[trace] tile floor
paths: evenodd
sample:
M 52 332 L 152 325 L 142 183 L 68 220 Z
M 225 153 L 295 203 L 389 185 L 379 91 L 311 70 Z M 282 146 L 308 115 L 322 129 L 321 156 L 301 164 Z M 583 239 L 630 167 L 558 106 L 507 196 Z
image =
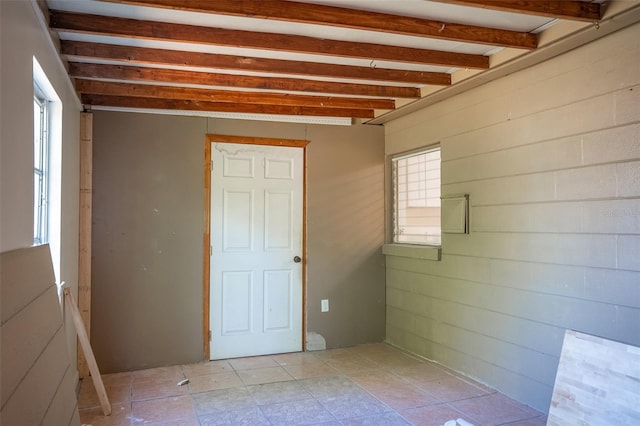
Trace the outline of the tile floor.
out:
M 460 418 L 477 425 L 545 426 L 546 419 L 542 414 L 470 379 L 458 375 L 435 364 L 416 359 L 385 344 L 371 344 L 350 348 L 216 361 L 105 375 L 103 379 L 112 407 L 112 415 L 104 418 L 91 380 L 81 383 L 78 403 L 82 424 L 95 426 L 170 425 L 174 426 L 213 425 L 442 425 L 447 421 Z M 189 378 L 189 385 L 177 386 L 177 382 Z

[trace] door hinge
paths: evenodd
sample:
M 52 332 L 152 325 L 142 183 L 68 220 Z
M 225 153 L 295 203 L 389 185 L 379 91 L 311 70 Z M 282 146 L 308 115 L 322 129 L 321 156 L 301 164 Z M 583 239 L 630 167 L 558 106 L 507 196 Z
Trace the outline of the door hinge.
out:
M 210 343 L 212 340 L 212 333 L 210 329 L 208 333 L 209 341 Z
M 209 255 L 212 256 L 212 250 L 213 252 L 212 248 L 212 245 L 210 245 L 210 248 Z

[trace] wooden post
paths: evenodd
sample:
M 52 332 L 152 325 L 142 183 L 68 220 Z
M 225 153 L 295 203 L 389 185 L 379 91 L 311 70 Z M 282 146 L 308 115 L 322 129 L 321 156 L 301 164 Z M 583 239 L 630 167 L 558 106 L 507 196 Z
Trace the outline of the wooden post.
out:
M 67 288 L 63 289 L 65 300 L 65 308 L 68 308 L 71 312 L 80 344 L 82 348 L 101 406 L 105 416 L 111 415 L 111 407 L 95 358 L 92 351 L 88 337 L 71 291 Z
M 91 269 L 92 217 L 92 112 L 81 112 L 80 117 L 80 167 L 79 220 L 79 248 L 78 271 L 78 307 L 88 339 L 90 339 L 91 321 Z M 85 356 L 82 351 L 78 351 L 77 364 L 80 379 L 89 377 L 89 370 Z

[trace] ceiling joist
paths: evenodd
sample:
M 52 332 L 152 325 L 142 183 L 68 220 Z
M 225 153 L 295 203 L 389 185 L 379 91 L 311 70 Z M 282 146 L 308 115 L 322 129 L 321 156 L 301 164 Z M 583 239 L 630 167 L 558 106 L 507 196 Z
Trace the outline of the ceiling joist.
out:
M 49 6 L 49 26 L 60 38 L 60 51 L 68 62 L 69 75 L 76 80 L 76 88 L 85 104 L 103 108 L 202 111 L 247 115 L 256 114 L 368 118 L 381 114 L 388 116 L 420 103 L 422 96 L 438 99 L 475 76 L 481 78 L 517 58 L 534 57 L 539 50 L 538 42 L 544 33 L 545 44 L 578 26 L 561 21 L 608 21 L 602 17 L 605 8 L 617 17 L 619 0 L 607 8 L 608 0 L 411 0 L 374 5 L 357 0 L 117 0 L 83 1 L 45 0 Z M 561 27 L 559 31 L 546 32 L 557 25 Z M 508 47 L 506 54 L 497 54 Z
M 279 105 L 315 107 L 364 109 L 381 109 L 390 110 L 395 108 L 395 102 L 390 99 L 377 99 L 319 96 L 310 96 L 280 93 L 251 92 L 215 90 L 185 87 L 178 87 L 144 84 L 138 84 L 76 79 L 76 90 L 82 94 L 125 96 L 167 99 L 176 99 L 215 102 L 247 103 L 252 104 Z
M 123 18 L 56 11 L 50 11 L 50 26 L 53 30 L 65 32 L 76 32 L 106 36 L 121 37 L 213 45 L 255 49 L 278 50 L 301 53 L 386 61 L 478 69 L 489 69 L 489 60 L 488 56 L 407 47 L 324 39 L 304 36 L 235 30 Z
M 360 10 L 348 9 L 339 7 L 279 0 L 220 0 L 212 1 L 190 0 L 106 0 L 117 3 L 165 8 L 177 10 L 244 17 L 268 19 L 309 24 L 323 25 L 423 37 L 527 49 L 536 49 L 539 39 L 535 34 L 453 23 Z
M 549 17 L 560 19 L 592 22 L 601 20 L 604 12 L 604 7 L 602 3 L 599 3 L 581 0 L 435 0 L 442 2 L 474 7 L 491 9 L 509 12 L 520 13 Z
M 451 84 L 451 76 L 447 73 L 443 73 L 350 66 L 344 65 L 306 62 L 301 67 L 301 62 L 284 60 L 181 51 L 72 41 L 61 41 L 61 53 L 68 56 L 86 59 L 96 59 L 144 64 L 197 67 L 245 71 L 342 78 L 385 81 L 446 86 Z
M 79 78 L 93 78 L 97 79 L 141 81 L 167 83 L 243 88 L 300 92 L 325 93 L 359 96 L 367 96 L 389 98 L 420 98 L 420 89 L 412 87 L 405 87 L 335 82 L 288 78 L 263 77 L 189 71 L 169 69 L 101 64 L 69 62 L 69 76 Z
M 374 118 L 374 110 L 339 108 L 312 107 L 281 105 L 273 105 L 221 102 L 151 98 L 139 97 L 83 94 L 81 99 L 83 104 L 100 107 L 171 110 L 194 111 L 204 111 L 234 113 L 267 114 L 273 114 L 297 116 L 347 117 L 364 118 Z

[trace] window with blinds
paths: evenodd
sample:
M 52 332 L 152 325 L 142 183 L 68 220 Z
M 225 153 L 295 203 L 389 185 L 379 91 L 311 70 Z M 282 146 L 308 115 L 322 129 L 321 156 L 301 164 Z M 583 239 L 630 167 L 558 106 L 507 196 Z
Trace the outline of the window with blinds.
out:
M 441 161 L 440 156 L 440 147 L 438 146 L 406 154 L 396 156 L 392 158 L 393 198 L 393 239 L 395 243 L 403 243 L 433 245 L 440 245 L 441 241 L 440 199 L 441 193 L 440 187 L 441 183 L 440 176 Z

